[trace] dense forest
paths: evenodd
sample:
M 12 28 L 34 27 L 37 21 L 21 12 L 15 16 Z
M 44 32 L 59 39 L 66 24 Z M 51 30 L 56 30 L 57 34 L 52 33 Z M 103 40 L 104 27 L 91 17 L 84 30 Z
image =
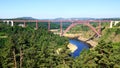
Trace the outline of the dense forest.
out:
M 12 27 L 0 24 L 0 66 L 4 68 L 9 68 L 13 67 L 18 68 L 29 68 L 46 67 L 50 68 L 55 67 L 59 67 L 63 65 L 72 65 L 70 64 L 71 62 L 69 61 L 73 59 L 70 57 L 69 56 L 70 51 L 66 48 L 66 46 L 68 43 L 68 39 L 63 37 L 59 37 L 58 35 L 54 35 L 53 33 L 49 32 L 46 30 L 41 28 L 37 30 L 35 30 L 32 28 L 26 27 L 28 28 L 24 28 L 16 26 Z
M 120 68 L 120 46 L 120 42 L 108 40 L 109 41 L 106 41 L 108 38 L 107 34 L 105 34 L 106 36 L 103 35 L 100 39 L 98 44 L 96 48 L 88 50 L 89 51 L 83 50 L 83 51 L 80 55 L 80 56 L 74 58 L 70 56 L 70 52 L 68 48 L 67 47 L 68 43 L 69 43 L 67 38 L 58 36 L 59 35 L 55 35 L 52 33 L 43 28 L 39 28 L 38 30 L 33 30 L 35 29 L 31 27 L 21 28 L 23 27 L 13 26 L 15 27 L 8 26 L 4 24 L 0 24 L 0 68 L 39 68 Z M 111 33 L 108 35 L 113 35 L 113 34 L 117 36 L 120 35 L 120 33 L 119 28 L 115 28 L 111 29 L 103 29 L 107 32 L 105 33 Z M 85 30 L 87 30 L 86 28 Z

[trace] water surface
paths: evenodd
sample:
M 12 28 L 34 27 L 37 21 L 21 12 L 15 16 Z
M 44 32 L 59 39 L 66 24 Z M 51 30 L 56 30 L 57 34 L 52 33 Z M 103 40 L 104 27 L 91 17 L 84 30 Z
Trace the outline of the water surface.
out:
M 75 57 L 79 56 L 81 52 L 83 49 L 87 49 L 88 50 L 89 49 L 89 45 L 88 44 L 83 42 L 76 39 L 71 39 L 68 41 L 72 44 L 76 45 L 77 47 L 77 51 L 76 49 L 74 53 L 72 53 L 73 58 L 74 57 Z

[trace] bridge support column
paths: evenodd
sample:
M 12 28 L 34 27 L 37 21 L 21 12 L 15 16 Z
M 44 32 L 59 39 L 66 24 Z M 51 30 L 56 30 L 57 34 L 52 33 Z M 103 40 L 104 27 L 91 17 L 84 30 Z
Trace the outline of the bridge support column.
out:
M 12 20 L 11 22 L 11 26 L 14 26 L 14 22 Z
M 2 22 L 5 23 L 5 21 Z
M 64 35 L 63 34 L 62 25 L 62 21 L 60 21 L 60 36 Z
M 24 27 L 26 27 L 26 22 L 24 20 Z
M 9 25 L 9 21 L 7 21 L 7 25 Z M 4 20 L 4 22 L 5 22 L 5 21 Z
M 50 31 L 50 21 L 48 21 L 48 31 Z
M 112 20 L 110 23 L 110 28 L 112 28 L 113 22 Z
M 115 21 L 114 26 L 116 26 L 120 21 Z
M 101 34 L 101 21 L 99 21 L 98 26 L 98 33 Z
M 38 28 L 38 21 L 36 19 L 36 31 Z

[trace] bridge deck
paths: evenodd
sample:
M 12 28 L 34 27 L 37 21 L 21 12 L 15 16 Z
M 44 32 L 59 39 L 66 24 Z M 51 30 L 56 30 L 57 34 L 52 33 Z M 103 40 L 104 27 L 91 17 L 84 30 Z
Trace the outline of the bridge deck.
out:
M 111 22 L 111 20 L 0 20 L 0 22 L 7 21 L 20 22 L 59 22 L 66 23 L 64 22 L 76 23 L 77 21 L 77 23 L 81 22 L 85 22 L 83 23 L 88 22 L 102 22 L 100 23 L 105 22 Z

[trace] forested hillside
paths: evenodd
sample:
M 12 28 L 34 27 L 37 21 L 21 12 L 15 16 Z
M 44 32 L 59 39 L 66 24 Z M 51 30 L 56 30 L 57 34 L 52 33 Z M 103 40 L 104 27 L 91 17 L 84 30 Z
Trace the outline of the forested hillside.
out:
M 40 67 L 41 68 L 47 67 L 49 68 L 65 66 L 70 66 L 71 64 L 70 60 L 72 60 L 72 59 L 69 55 L 70 52 L 69 51 L 66 47 L 66 46 L 68 43 L 68 39 L 63 37 L 59 37 L 58 35 L 54 35 L 53 33 L 47 31 L 47 30 L 40 28 L 42 29 L 35 30 L 32 28 L 27 27 L 27 28 L 18 27 L 18 26 L 11 27 L 4 25 L 0 24 L 0 68 L 9 68 L 13 67 L 18 68 L 36 68 Z
M 0 68 L 14 68 L 12 67 L 19 68 L 120 68 L 120 46 L 119 37 L 120 33 L 119 28 L 115 27 L 111 29 L 109 28 L 107 28 L 103 29 L 102 37 L 99 40 L 99 42 L 97 46 L 93 49 L 87 50 L 89 51 L 84 50 L 78 57 L 74 58 L 70 56 L 70 52 L 68 48 L 67 47 L 68 43 L 69 43 L 67 38 L 58 36 L 59 35 L 55 35 L 52 33 L 43 28 L 39 28 L 38 30 L 34 30 L 34 28 L 30 27 L 23 28 L 21 27 L 15 26 L 13 27 L 2 24 L 0 24 Z M 88 30 L 86 29 L 85 29 L 86 31 Z

